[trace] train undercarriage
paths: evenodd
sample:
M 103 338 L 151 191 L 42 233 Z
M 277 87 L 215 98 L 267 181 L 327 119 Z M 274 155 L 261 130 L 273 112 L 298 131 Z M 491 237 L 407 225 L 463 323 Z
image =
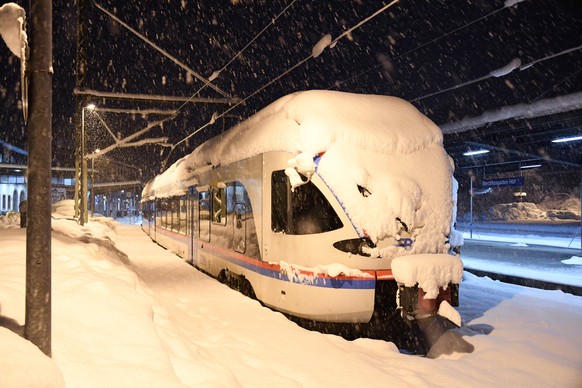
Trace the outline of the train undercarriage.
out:
M 286 314 L 287 318 L 306 329 L 328 334 L 338 335 L 348 340 L 354 340 L 358 338 L 367 338 L 383 340 L 393 342 L 402 353 L 417 355 L 432 358 L 454 353 L 469 353 L 474 350 L 474 346 L 462 338 L 455 323 L 437 313 L 437 304 L 444 300 L 454 306 L 458 306 L 458 285 L 452 285 L 440 293 L 438 299 L 424 299 L 422 290 L 417 287 L 406 287 L 399 285 L 394 281 L 378 281 L 376 288 L 375 307 L 373 315 L 370 321 L 366 323 L 344 323 L 316 321 Z M 227 270 L 222 270 L 218 277 L 219 281 L 251 298 L 256 299 L 252 286 L 248 280 L 243 276 L 235 274 Z M 396 295 L 401 295 L 398 302 Z

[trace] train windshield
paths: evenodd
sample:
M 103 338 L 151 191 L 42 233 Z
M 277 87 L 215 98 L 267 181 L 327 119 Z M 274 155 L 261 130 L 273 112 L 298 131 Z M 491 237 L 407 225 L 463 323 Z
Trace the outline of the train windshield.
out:
M 283 169 L 272 173 L 272 227 L 273 231 L 287 234 L 298 235 L 313 234 L 326 232 L 338 229 L 344 227 L 337 214 L 323 194 L 311 181 L 295 188 L 292 192 L 289 180 Z M 301 177 L 306 181 L 306 177 Z

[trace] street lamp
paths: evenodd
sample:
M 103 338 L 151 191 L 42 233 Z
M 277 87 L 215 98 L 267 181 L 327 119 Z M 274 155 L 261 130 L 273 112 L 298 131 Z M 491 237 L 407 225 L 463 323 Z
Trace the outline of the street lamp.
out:
M 97 107 L 91 103 L 81 109 L 81 187 L 80 210 L 80 215 L 79 219 L 81 226 L 88 221 L 87 200 L 88 193 L 87 192 L 87 159 L 85 153 L 85 110 L 93 110 Z

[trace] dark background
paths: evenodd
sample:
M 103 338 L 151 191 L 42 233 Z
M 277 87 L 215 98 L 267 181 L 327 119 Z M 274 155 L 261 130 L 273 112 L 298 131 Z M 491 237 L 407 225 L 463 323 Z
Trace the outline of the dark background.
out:
M 301 89 L 333 89 L 351 92 L 393 95 L 410 101 L 440 126 L 507 106 L 526 104 L 582 92 L 582 50 L 578 49 L 497 78 L 491 77 L 428 98 L 418 98 L 483 77 L 518 57 L 524 65 L 582 45 L 582 3 L 578 0 L 527 0 L 506 9 L 503 1 L 400 1 L 315 58 L 308 61 L 277 81 L 272 81 L 310 55 L 312 47 L 328 32 L 334 39 L 388 3 L 381 1 L 334 1 L 330 2 L 290 1 L 129 1 L 103 0 L 98 3 L 205 78 L 223 67 L 268 24 L 267 29 L 212 82 L 233 98 L 245 99 L 245 103 L 235 107 L 222 103 L 207 104 L 155 103 L 97 98 L 90 99 L 99 107 L 138 110 L 150 108 L 178 110 L 176 117 L 143 137 L 167 136 L 173 145 L 209 121 L 213 113 L 231 109 L 227 115 L 174 149 L 154 144 L 115 151 L 108 156 L 140 169 L 144 181 L 209 138 L 235 124 L 281 96 Z M 529 119 L 509 119 L 445 136 L 445 145 L 455 162 L 463 193 L 471 175 L 477 177 L 476 186 L 483 177 L 521 174 L 519 163 L 539 159 L 543 165 L 527 181 L 570 193 L 579 186 L 582 142 L 559 145 L 550 142 L 555 137 L 582 133 L 582 108 Z M 87 72 L 84 88 L 106 92 L 148 94 L 190 97 L 204 85 L 90 3 L 84 16 L 87 29 Z M 75 103 L 77 24 L 76 2 L 53 2 L 54 43 L 53 146 L 54 166 L 74 166 Z M 20 94 L 20 61 L 0 42 L 0 138 L 26 150 L 26 128 L 18 101 Z M 124 137 L 165 116 L 100 112 L 100 116 L 114 132 Z M 111 144 L 111 139 L 101 122 L 89 113 L 86 118 L 88 151 Z M 494 147 L 488 155 L 468 158 L 461 153 L 477 147 L 468 141 Z M 212 99 L 226 98 L 207 86 L 197 96 Z M 288 4 L 293 4 L 275 22 L 271 22 Z M 28 2 L 15 1 L 27 10 Z

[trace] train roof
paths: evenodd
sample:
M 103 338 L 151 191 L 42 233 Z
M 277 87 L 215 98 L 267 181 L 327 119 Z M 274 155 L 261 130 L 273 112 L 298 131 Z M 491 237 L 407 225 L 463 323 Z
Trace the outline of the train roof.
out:
M 408 154 L 425 148 L 433 144 L 442 144 L 442 133 L 436 125 L 409 103 L 401 99 L 389 96 L 356 94 L 336 91 L 313 90 L 298 92 L 282 97 L 244 121 L 218 136 L 204 143 L 147 184 L 144 189 L 143 198 L 171 196 L 186 192 L 185 184 L 199 169 L 230 163 L 270 151 L 287 151 L 294 154 L 316 155 L 327 151 L 331 145 L 341 143 L 380 154 Z
M 442 133 L 436 125 L 409 103 L 399 98 L 387 96 L 357 94 L 334 91 L 313 90 L 294 93 L 281 98 L 231 129 L 201 145 L 187 157 L 185 167 L 193 170 L 208 165 L 226 164 L 262 153 L 272 151 L 286 151 L 297 154 L 306 153 L 313 155 L 326 151 L 332 143 L 344 143 L 363 149 L 384 154 L 409 153 L 425 148 L 429 144 L 442 142 Z

